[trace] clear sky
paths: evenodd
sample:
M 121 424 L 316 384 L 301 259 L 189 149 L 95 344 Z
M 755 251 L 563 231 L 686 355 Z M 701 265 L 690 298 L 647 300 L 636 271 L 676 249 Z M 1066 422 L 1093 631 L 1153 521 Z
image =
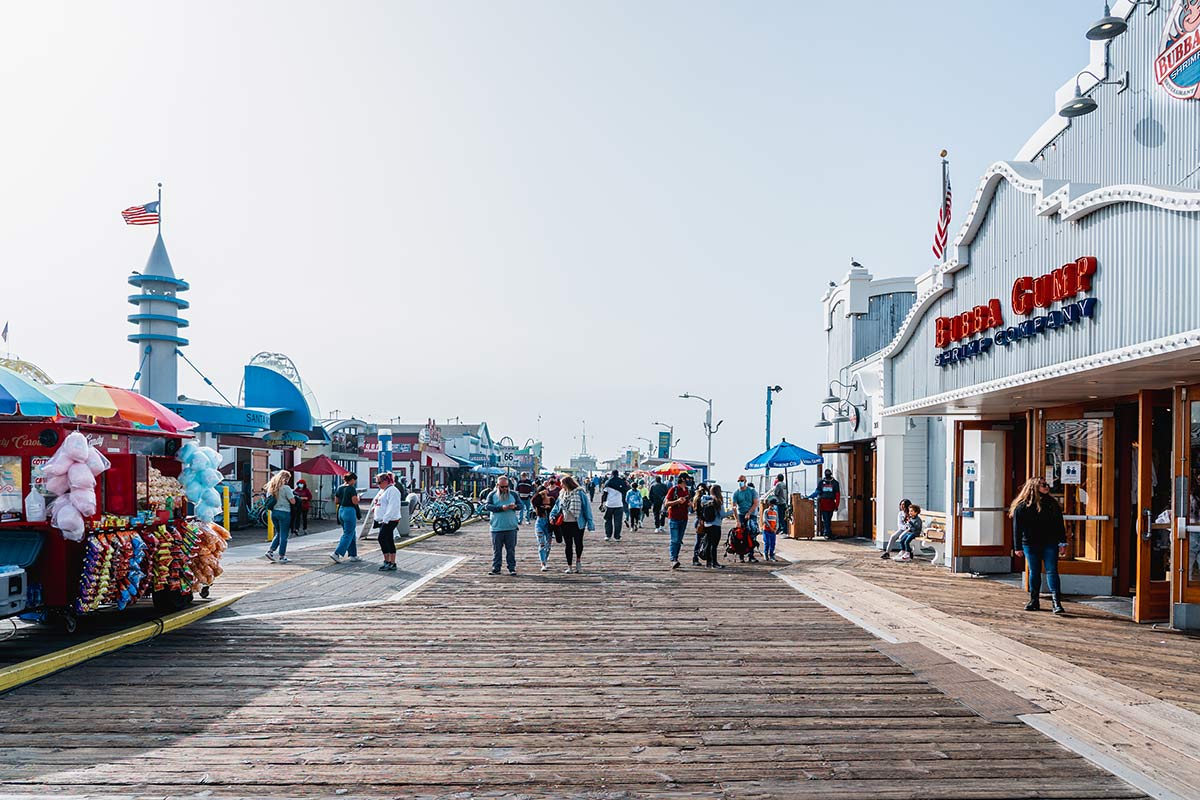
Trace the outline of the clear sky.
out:
M 856 258 L 880 277 L 927 270 L 940 186 L 938 149 L 950 149 L 958 226 L 985 167 L 1014 153 L 1053 110 L 1053 92 L 1087 62 L 1086 26 L 1103 11 L 1099 0 L 783 2 L 652 1 L 59 3 L 7 4 L 0 34 L 4 168 L 0 207 L 1 321 L 10 321 L 14 350 L 61 380 L 96 379 L 129 386 L 137 365 L 125 277 L 148 257 L 154 229 L 123 226 L 119 211 L 155 198 L 155 182 L 164 181 L 164 235 L 178 276 L 192 282 L 188 356 L 232 397 L 244 363 L 259 350 L 287 352 L 324 407 L 369 418 L 486 420 L 496 436 L 544 436 L 550 463 L 566 463 L 586 418 L 590 450 L 605 458 L 653 433 L 656 419 L 676 425 L 680 457 L 704 458 L 703 404 L 676 398 L 685 391 L 713 398 L 723 426 L 713 442 L 719 478 L 762 449 L 765 385 L 779 383 L 773 435 L 813 448 L 825 362 L 819 296 Z M 192 397 L 218 399 L 184 366 L 180 390 Z

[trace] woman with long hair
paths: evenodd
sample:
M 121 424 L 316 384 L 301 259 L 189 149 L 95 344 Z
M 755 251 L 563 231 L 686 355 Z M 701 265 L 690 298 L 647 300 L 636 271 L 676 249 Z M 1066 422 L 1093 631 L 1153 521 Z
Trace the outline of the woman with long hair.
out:
M 1050 493 L 1050 486 L 1043 477 L 1028 479 L 1010 506 L 1009 513 L 1015 523 L 1015 546 L 1023 550 L 1028 568 L 1029 601 L 1025 607 L 1027 611 L 1040 611 L 1041 574 L 1044 570 L 1051 594 L 1054 614 L 1061 614 L 1065 611 L 1061 601 L 1058 559 L 1066 554 L 1067 540 L 1062 509 L 1058 502 Z
M 561 513 L 562 519 L 559 528 L 564 541 L 567 566 L 566 573 L 581 573 L 581 561 L 584 529 L 594 532 L 595 526 L 591 506 L 588 496 L 579 486 L 575 478 L 569 475 L 563 478 L 561 491 L 550 514 L 550 520 L 555 520 Z
M 293 490 L 289 485 L 292 476 L 288 470 L 280 470 L 263 485 L 268 504 L 273 503 L 270 513 L 274 529 L 274 534 L 269 548 L 265 555 L 272 562 L 276 561 L 275 552 L 278 548 L 280 563 L 288 563 L 286 552 L 291 522 L 292 507 L 296 502 Z
M 899 504 L 899 510 L 895 529 L 885 544 L 883 550 L 881 559 L 889 559 L 892 547 L 907 533 L 908 527 L 908 510 L 912 504 L 908 498 L 901 500 Z
M 709 489 L 707 497 L 701 496 L 697 502 L 698 515 L 702 523 L 705 537 L 704 550 L 705 568 L 723 569 L 724 565 L 719 563 L 718 552 L 721 540 L 721 520 L 725 514 L 721 489 L 718 484 L 713 483 Z

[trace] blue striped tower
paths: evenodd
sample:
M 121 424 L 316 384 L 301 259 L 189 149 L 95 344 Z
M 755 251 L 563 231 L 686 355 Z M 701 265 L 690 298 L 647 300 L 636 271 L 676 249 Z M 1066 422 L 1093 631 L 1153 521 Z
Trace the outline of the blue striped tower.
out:
M 138 345 L 138 377 L 140 393 L 161 403 L 175 403 L 178 399 L 177 348 L 188 345 L 188 340 L 179 336 L 179 329 L 188 326 L 188 321 L 180 316 L 180 311 L 189 307 L 189 303 L 178 296 L 190 288 L 188 283 L 175 276 L 161 233 L 161 227 L 145 267 L 141 273 L 134 272 L 127 281 L 140 292 L 129 297 L 128 301 L 137 307 L 137 312 L 128 316 L 128 321 L 138 326 L 138 331 L 128 336 L 128 340 Z

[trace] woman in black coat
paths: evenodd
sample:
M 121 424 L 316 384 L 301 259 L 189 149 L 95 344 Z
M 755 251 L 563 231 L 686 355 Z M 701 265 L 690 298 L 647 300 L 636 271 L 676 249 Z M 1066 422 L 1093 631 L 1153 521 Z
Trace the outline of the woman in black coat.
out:
M 1028 611 L 1040 610 L 1039 598 L 1041 585 L 1041 574 L 1043 570 L 1052 596 L 1053 612 L 1057 614 L 1065 613 L 1061 601 L 1058 559 L 1066 554 L 1067 541 L 1062 509 L 1057 501 L 1050 493 L 1050 487 L 1044 478 L 1030 478 L 1024 485 L 1008 510 L 1015 523 L 1015 546 L 1023 550 L 1029 572 L 1029 587 L 1030 599 L 1024 609 Z

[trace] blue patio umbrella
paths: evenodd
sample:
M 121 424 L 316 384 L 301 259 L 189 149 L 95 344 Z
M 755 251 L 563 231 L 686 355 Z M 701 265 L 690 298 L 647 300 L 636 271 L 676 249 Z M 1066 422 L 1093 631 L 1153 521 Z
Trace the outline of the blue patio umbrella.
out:
M 772 468 L 788 468 L 802 465 L 811 466 L 823 464 L 823 460 L 821 456 L 789 443 L 784 439 L 777 445 L 747 462 L 745 466 L 746 470 L 752 470 Z

